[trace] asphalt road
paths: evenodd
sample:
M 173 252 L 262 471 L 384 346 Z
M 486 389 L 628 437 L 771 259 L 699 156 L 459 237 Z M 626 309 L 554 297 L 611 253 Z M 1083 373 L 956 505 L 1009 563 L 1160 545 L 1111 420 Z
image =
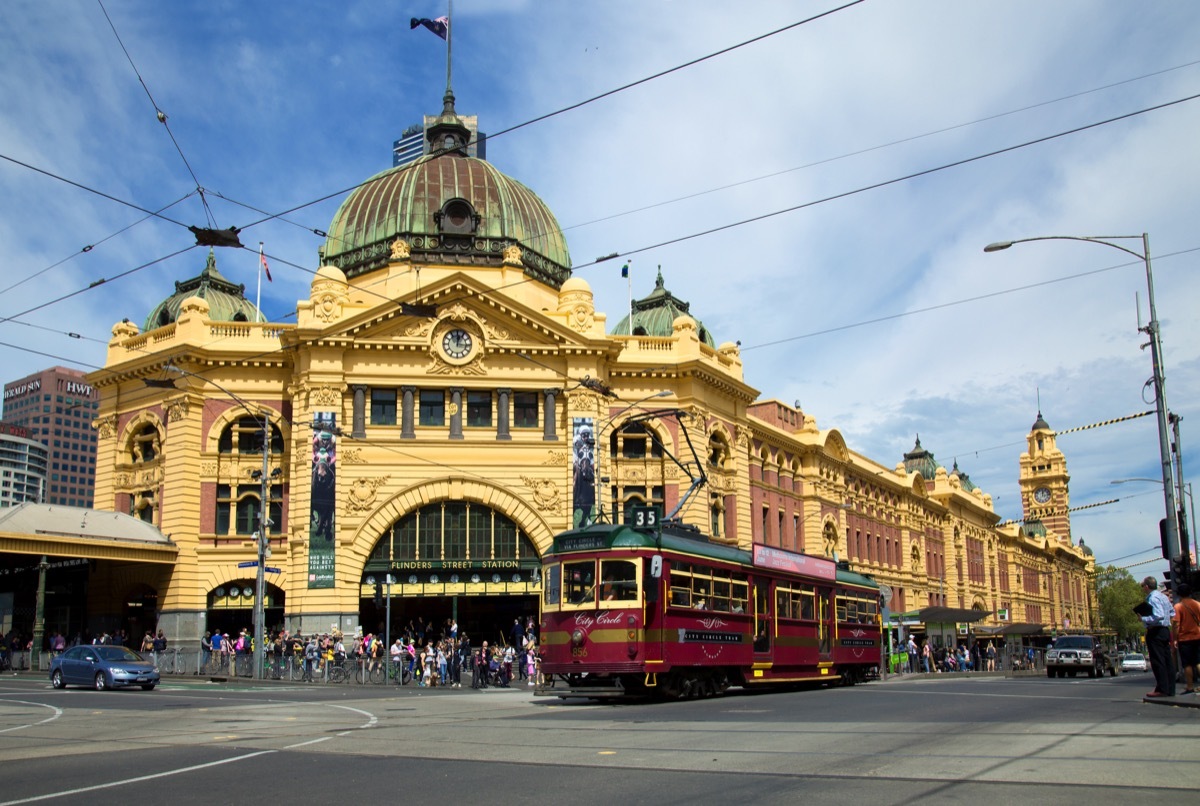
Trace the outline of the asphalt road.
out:
M 1151 677 L 1134 674 L 1096 680 L 965 678 L 897 680 L 854 687 L 759 694 L 732 693 L 722 698 L 678 703 L 599 704 L 534 697 L 527 689 L 490 690 L 169 683 L 152 692 L 53 691 L 40 679 L 0 678 L 0 804 L 48 801 L 88 803 L 139 800 L 158 803 L 357 802 L 374 798 L 533 803 L 819 803 L 980 802 L 1096 803 L 1098 798 L 1171 798 L 1200 787 L 1200 709 L 1161 707 L 1141 702 Z

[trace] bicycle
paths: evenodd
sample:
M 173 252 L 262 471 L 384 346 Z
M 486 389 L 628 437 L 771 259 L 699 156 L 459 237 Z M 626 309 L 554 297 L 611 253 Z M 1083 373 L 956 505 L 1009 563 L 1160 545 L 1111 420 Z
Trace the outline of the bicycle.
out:
M 408 663 L 404 661 L 393 661 L 388 664 L 387 669 L 387 682 L 394 682 L 398 685 L 408 685 L 412 680 L 412 670 Z
M 339 660 L 335 658 L 333 661 L 327 661 L 326 668 L 326 679 L 332 683 L 340 683 L 348 681 L 355 673 L 355 665 L 353 659 L 347 658 L 343 658 Z

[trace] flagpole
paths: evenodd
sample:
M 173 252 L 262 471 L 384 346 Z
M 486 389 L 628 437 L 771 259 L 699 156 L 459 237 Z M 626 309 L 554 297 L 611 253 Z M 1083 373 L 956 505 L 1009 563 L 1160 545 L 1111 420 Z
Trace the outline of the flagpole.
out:
M 260 322 L 265 321 L 261 309 L 261 286 L 263 258 L 263 242 L 260 242 L 260 260 L 256 271 L 257 279 L 256 305 L 257 314 Z
M 626 274 L 629 305 L 629 313 L 628 317 L 629 327 L 629 335 L 633 335 L 634 324 L 633 323 L 633 309 L 631 272 L 627 272 Z M 632 264 L 632 260 L 631 260 L 626 265 Z
M 452 28 L 452 0 L 448 0 L 447 29 L 447 92 L 452 91 L 451 70 L 452 37 L 453 33 Z

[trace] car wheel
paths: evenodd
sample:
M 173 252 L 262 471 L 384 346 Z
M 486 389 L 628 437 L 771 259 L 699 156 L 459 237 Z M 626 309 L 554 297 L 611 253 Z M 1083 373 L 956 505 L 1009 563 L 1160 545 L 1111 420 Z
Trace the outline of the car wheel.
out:
M 52 675 L 51 679 L 53 688 L 57 689 L 61 689 L 65 688 L 65 681 L 61 670 L 56 670 Z
M 141 686 L 141 688 L 145 691 L 150 691 L 154 689 L 155 688 L 155 684 L 146 684 Z
M 104 672 L 101 671 L 96 673 L 94 680 L 94 688 L 98 691 L 103 691 L 109 688 Z
M 1093 679 L 1097 677 L 1097 671 L 1095 667 L 1089 667 L 1087 671 L 1087 675 L 1089 679 Z
M 1066 670 L 1062 669 L 1058 669 L 1056 672 L 1058 678 L 1065 678 L 1067 674 Z
M 1055 670 L 1051 669 L 1047 669 L 1047 677 L 1050 678 L 1055 678 L 1056 674 Z
M 1110 666 L 1108 670 L 1110 677 L 1116 677 L 1118 674 L 1118 669 L 1114 666 Z
M 1077 670 L 1073 669 L 1067 671 L 1070 678 L 1075 678 L 1077 675 Z

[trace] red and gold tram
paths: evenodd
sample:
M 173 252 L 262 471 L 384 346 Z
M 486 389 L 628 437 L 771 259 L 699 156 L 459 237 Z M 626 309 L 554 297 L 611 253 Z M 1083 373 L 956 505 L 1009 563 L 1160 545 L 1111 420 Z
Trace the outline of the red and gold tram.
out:
M 803 683 L 858 683 L 877 671 L 881 659 L 881 634 L 878 584 L 829 560 L 756 544 L 750 551 L 715 543 L 685 525 L 664 524 L 661 533 L 638 530 L 626 525 L 596 524 L 559 534 L 543 559 L 541 625 L 541 678 L 537 693 L 551 696 L 597 698 L 642 695 L 676 698 L 716 695 L 731 686 L 772 686 Z

